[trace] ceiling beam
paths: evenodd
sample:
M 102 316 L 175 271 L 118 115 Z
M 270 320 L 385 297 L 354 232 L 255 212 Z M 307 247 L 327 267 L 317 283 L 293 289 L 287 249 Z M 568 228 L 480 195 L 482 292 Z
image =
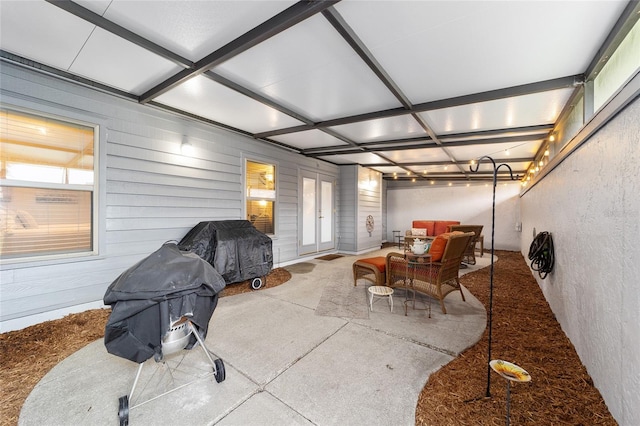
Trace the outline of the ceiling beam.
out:
M 211 80 L 252 99 L 296 119 L 306 124 L 311 124 L 312 120 L 276 102 L 275 101 L 230 80 L 212 71 L 207 71 L 202 74 Z
M 335 4 L 337 0 L 327 0 L 325 1 L 300 1 L 276 15 L 210 54 L 195 63 L 193 68 L 181 71 L 163 82 L 152 88 L 140 96 L 140 102 L 145 103 L 177 86 L 185 81 L 210 69 L 230 59 L 287 29 Z
M 426 181 L 445 182 L 485 182 L 483 181 L 491 182 L 493 179 L 493 172 L 478 172 L 471 174 L 467 177 L 461 174 L 459 176 L 443 175 L 434 176 L 436 174 L 421 176 L 416 175 L 412 176 L 405 176 L 399 175 L 395 176 L 387 174 L 383 174 L 383 179 L 392 181 L 401 182 L 413 181 L 414 179 L 421 178 L 420 180 Z M 514 181 L 509 173 L 503 173 L 496 176 L 496 181 Z M 519 177 L 524 175 L 525 171 L 514 171 L 514 175 Z
M 406 96 L 378 62 L 366 46 L 344 19 L 332 6 L 324 10 L 322 14 L 379 79 L 391 92 L 407 111 L 411 109 L 411 103 Z
M 502 99 L 515 96 L 519 96 L 548 91 L 574 87 L 583 81 L 583 74 L 570 76 L 488 91 L 417 104 L 413 105 L 411 112 L 403 108 L 395 108 L 334 119 L 320 122 L 313 125 L 279 129 L 258 134 L 259 137 L 265 137 L 296 132 L 303 130 L 310 130 L 316 128 L 331 127 L 383 118 L 395 117 L 403 115 L 459 106 Z
M 454 133 L 439 136 L 439 139 L 444 142 L 450 140 L 454 140 L 477 137 L 482 138 L 488 136 L 503 134 L 516 134 L 520 133 L 529 134 L 547 135 L 554 129 L 554 123 L 546 124 L 509 128 L 503 128 L 486 130 L 470 132 Z
M 364 167 L 380 167 L 382 166 L 387 167 L 396 165 L 396 164 L 404 167 L 427 166 L 434 166 L 449 165 L 453 164 L 452 162 L 447 160 L 447 161 L 418 162 L 399 162 L 392 164 L 383 164 L 379 163 L 371 164 L 360 164 Z M 511 163 L 526 162 L 530 162 L 533 160 L 528 157 L 526 158 L 501 158 L 500 161 L 502 163 Z M 464 161 L 460 160 L 455 162 L 455 164 L 469 166 L 470 160 Z
M 369 152 L 377 153 L 380 151 L 397 151 L 419 149 L 428 149 L 448 147 L 458 147 L 497 144 L 514 143 L 525 143 L 535 141 L 541 139 L 547 135 L 535 134 L 528 135 L 524 135 L 510 136 L 498 138 L 491 138 L 460 140 L 452 142 L 445 142 L 441 145 L 437 145 L 435 142 L 415 143 L 422 139 L 418 139 L 404 140 L 406 144 L 401 144 L 390 146 L 389 143 L 394 141 L 375 142 L 360 144 L 358 149 L 347 147 L 326 147 L 312 148 L 300 151 L 305 155 L 314 156 L 329 155 L 333 153 L 342 154 L 360 153 L 363 149 Z

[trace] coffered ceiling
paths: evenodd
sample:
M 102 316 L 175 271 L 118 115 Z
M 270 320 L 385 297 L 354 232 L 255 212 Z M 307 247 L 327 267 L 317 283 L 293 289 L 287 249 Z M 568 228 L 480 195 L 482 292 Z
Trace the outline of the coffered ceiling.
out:
M 386 178 L 465 181 L 492 179 L 492 168 L 482 163 L 477 174 L 469 172 L 469 161 L 488 155 L 510 166 L 515 173 L 524 173 L 547 139 L 557 119 L 616 28 L 617 20 L 629 10 L 628 0 L 552 1 L 220 1 L 42 0 L 22 1 L 0 0 L 2 60 L 42 70 L 142 103 L 162 108 L 237 131 L 268 144 L 274 144 L 336 164 L 359 164 L 382 172 Z

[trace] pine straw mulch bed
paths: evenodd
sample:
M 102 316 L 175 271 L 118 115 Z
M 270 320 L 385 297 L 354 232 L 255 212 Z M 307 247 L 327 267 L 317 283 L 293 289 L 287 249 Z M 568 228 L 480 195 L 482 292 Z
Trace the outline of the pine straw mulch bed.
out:
M 504 251 L 495 251 L 499 259 L 494 264 L 493 309 L 491 358 L 509 361 L 526 370 L 532 376 L 529 383 L 511 383 L 510 422 L 514 425 L 617 425 L 577 355 L 572 344 L 561 329 L 521 253 Z M 490 398 L 486 398 L 487 378 L 488 327 L 481 340 L 443 368 L 431 375 L 419 398 L 416 411 L 416 425 L 502 425 L 506 423 L 506 380 L 490 369 Z M 460 277 L 461 283 L 488 308 L 489 305 L 490 267 Z
M 499 260 L 494 264 L 494 283 L 492 341 L 492 359 L 500 358 L 519 365 L 531 374 L 533 380 L 528 383 L 516 383 L 511 386 L 511 423 L 545 425 L 612 425 L 616 424 L 578 357 L 571 343 L 561 330 L 521 254 L 517 252 L 496 251 Z M 102 336 L 110 310 L 96 309 L 43 323 L 18 331 L 0 334 L 0 358 L 2 365 L 0 372 L 0 425 L 16 425 L 22 404 L 33 388 L 48 371 L 66 357 Z M 505 423 L 506 405 L 506 385 L 504 380 L 491 370 L 491 398 L 485 398 L 487 379 L 487 331 L 481 341 L 431 376 L 420 396 L 416 410 L 416 425 L 501 425 Z M 487 306 L 489 297 L 489 267 L 461 277 L 462 284 Z M 268 276 L 265 287 L 273 287 L 287 281 L 291 276 L 284 268 L 276 268 Z M 228 285 L 220 297 L 251 291 L 249 282 Z

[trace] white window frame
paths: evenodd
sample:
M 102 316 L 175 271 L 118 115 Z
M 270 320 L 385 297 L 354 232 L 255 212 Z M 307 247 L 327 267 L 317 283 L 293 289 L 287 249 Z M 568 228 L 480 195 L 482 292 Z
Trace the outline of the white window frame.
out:
M 21 187 L 45 189 L 79 191 L 91 191 L 92 206 L 91 210 L 91 236 L 92 240 L 91 249 L 86 251 L 38 255 L 27 255 L 22 257 L 6 258 L 0 257 L 0 265 L 10 267 L 27 267 L 97 259 L 104 248 L 105 243 L 99 236 L 105 233 L 100 218 L 104 216 L 105 207 L 100 201 L 105 199 L 104 186 L 100 184 L 102 174 L 99 171 L 106 169 L 106 160 L 100 148 L 100 141 L 104 139 L 104 127 L 96 122 L 52 113 L 26 107 L 2 103 L 2 109 L 36 116 L 45 119 L 51 119 L 71 124 L 87 127 L 93 129 L 93 167 L 94 179 L 92 185 L 60 184 L 26 181 L 0 178 L 0 187 Z
M 273 202 L 273 233 L 266 234 L 273 238 L 277 235 L 278 229 L 277 223 L 278 216 L 279 184 L 280 186 L 279 171 L 280 165 L 275 161 L 266 158 L 248 157 L 243 157 L 243 204 L 242 208 L 243 218 L 247 220 L 247 202 L 253 200 L 258 200 L 259 197 L 249 197 L 247 189 L 248 189 L 248 184 L 247 177 L 248 179 L 247 163 L 250 162 L 263 164 L 273 166 L 275 170 L 274 176 L 275 184 L 275 197 L 267 199 Z

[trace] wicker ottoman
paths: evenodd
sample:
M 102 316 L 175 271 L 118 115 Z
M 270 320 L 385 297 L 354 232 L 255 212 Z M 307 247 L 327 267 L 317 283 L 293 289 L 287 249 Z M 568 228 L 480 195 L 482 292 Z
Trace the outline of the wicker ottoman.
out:
M 360 259 L 353 264 L 354 287 L 357 285 L 357 280 L 361 278 L 372 282 L 374 286 L 384 286 L 386 279 L 385 270 L 386 266 L 386 258 L 382 256 L 378 257 Z

